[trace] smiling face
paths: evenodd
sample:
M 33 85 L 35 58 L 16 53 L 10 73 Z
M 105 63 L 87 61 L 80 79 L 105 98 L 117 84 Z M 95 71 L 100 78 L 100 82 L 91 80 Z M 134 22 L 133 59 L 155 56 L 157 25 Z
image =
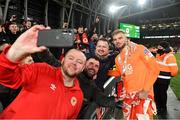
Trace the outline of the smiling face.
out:
M 80 51 L 75 49 L 70 50 L 68 53 L 67 53 L 65 57 L 62 61 L 62 69 L 66 76 L 73 78 L 74 77 L 78 74 L 83 71 L 85 65 L 86 59 L 85 55 Z
M 94 58 L 89 58 L 86 63 L 85 70 L 84 71 L 86 72 L 87 76 L 92 78 L 96 75 L 97 75 L 100 65 L 99 61 Z
M 109 45 L 107 41 L 98 40 L 96 47 L 96 51 L 95 51 L 98 56 L 104 57 L 108 55 L 109 53 Z

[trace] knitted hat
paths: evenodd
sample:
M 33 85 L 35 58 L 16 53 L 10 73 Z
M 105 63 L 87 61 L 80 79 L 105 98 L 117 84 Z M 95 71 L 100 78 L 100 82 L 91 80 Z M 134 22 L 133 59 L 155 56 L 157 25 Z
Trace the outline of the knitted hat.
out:
M 168 42 L 164 41 L 160 42 L 159 45 L 163 47 L 165 50 L 164 52 L 167 53 L 171 52 L 170 45 Z
M 170 44 L 168 42 L 164 41 L 160 42 L 159 45 L 163 47 L 165 49 L 170 48 Z

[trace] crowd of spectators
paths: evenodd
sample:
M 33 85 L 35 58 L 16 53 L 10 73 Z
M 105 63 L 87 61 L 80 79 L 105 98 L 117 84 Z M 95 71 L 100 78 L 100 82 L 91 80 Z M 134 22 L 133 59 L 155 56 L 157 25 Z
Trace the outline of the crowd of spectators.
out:
M 97 101 L 103 101 L 104 97 L 100 97 L 103 95 L 103 86 L 106 81 L 108 77 L 107 73 L 109 69 L 113 68 L 114 63 L 114 59 L 117 54 L 118 53 L 114 53 L 113 45 L 110 41 L 110 33 L 105 36 L 101 35 L 102 36 L 98 37 L 99 36 L 96 32 L 96 29 L 99 23 L 99 17 L 97 17 L 95 21 L 91 26 L 92 27 L 88 29 L 81 26 L 74 30 L 75 35 L 73 48 L 79 49 L 81 51 L 85 53 L 88 58 L 93 58 L 100 62 L 100 66 L 98 67 L 99 71 L 93 76 L 94 86 L 90 85 L 92 90 L 95 89 L 95 92 L 92 92 L 91 96 L 87 95 L 86 94 L 89 93 L 85 91 L 85 95 L 83 96 L 88 96 L 89 97 L 87 103 Z M 16 15 L 12 15 L 9 21 L 2 25 L 0 25 L 0 52 L 2 52 L 4 48 L 8 46 L 13 44 L 21 34 L 22 34 L 27 30 L 33 26 L 31 21 L 25 21 L 21 24 L 17 23 L 17 19 Z M 39 53 L 32 54 L 26 58 L 28 60 L 23 60 L 22 63 L 29 64 L 33 63 L 34 62 L 45 62 L 55 67 L 57 67 L 61 66 L 61 65 L 60 61 L 64 58 L 65 54 L 70 48 L 50 48 L 43 52 Z M 0 94 L 0 98 L 2 106 L 2 107 L 1 111 L 7 107 L 16 97 L 18 95 L 22 88 L 20 86 L 19 88 L 15 90 L 1 85 L 0 88 L 1 89 Z M 113 98 L 109 98 L 106 103 L 99 102 L 95 105 L 93 109 L 91 107 L 91 112 L 89 110 L 89 114 L 90 113 L 94 111 L 99 104 L 103 106 L 115 106 L 115 99 Z M 64 22 L 63 28 L 67 28 L 69 24 L 65 23 Z M 92 94 L 95 94 L 97 93 L 99 94 L 95 96 Z M 99 96 L 102 100 L 98 100 Z M 83 82 L 82 78 L 80 83 Z M 112 101 L 112 99 L 114 101 L 114 105 Z M 83 85 L 79 84 L 81 85 L 79 86 L 85 86 Z M 112 103 L 108 103 L 108 101 L 110 102 Z M 84 114 L 84 109 L 83 112 Z M 86 117 L 87 119 L 87 114 Z

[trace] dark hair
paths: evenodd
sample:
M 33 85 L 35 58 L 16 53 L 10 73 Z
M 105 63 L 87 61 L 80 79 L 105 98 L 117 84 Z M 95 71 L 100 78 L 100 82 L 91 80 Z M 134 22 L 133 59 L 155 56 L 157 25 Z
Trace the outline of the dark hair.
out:
M 96 41 L 96 46 L 99 41 L 107 42 L 109 47 L 110 47 L 110 42 L 105 38 L 101 38 Z
M 83 25 L 79 25 L 77 29 L 80 28 L 84 28 Z
M 88 61 L 90 59 L 94 59 L 99 62 L 99 69 L 101 65 L 100 59 L 98 57 L 94 56 L 87 57 L 86 55 L 87 59 L 86 61 Z
M 95 56 L 89 56 L 91 57 L 87 57 L 87 61 L 90 59 L 95 59 L 95 60 L 100 62 L 99 58 Z
M 31 22 L 32 23 L 30 20 L 24 20 L 24 23 Z
M 11 22 L 9 25 L 9 26 L 12 25 L 17 25 L 17 23 L 15 22 Z

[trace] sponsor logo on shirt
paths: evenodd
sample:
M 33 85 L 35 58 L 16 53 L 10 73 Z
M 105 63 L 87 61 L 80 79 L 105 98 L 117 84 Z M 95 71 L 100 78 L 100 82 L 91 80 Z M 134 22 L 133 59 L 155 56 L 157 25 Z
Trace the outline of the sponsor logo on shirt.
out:
M 71 99 L 71 105 L 74 106 L 76 105 L 77 101 L 76 97 L 73 96 Z
M 145 54 L 150 57 L 153 57 L 153 54 L 147 49 L 145 49 L 144 51 L 144 55 Z
M 50 87 L 54 92 L 56 89 L 56 88 L 55 84 L 51 83 L 50 86 Z
M 125 75 L 131 75 L 133 72 L 133 68 L 131 64 L 129 64 L 126 66 Z

